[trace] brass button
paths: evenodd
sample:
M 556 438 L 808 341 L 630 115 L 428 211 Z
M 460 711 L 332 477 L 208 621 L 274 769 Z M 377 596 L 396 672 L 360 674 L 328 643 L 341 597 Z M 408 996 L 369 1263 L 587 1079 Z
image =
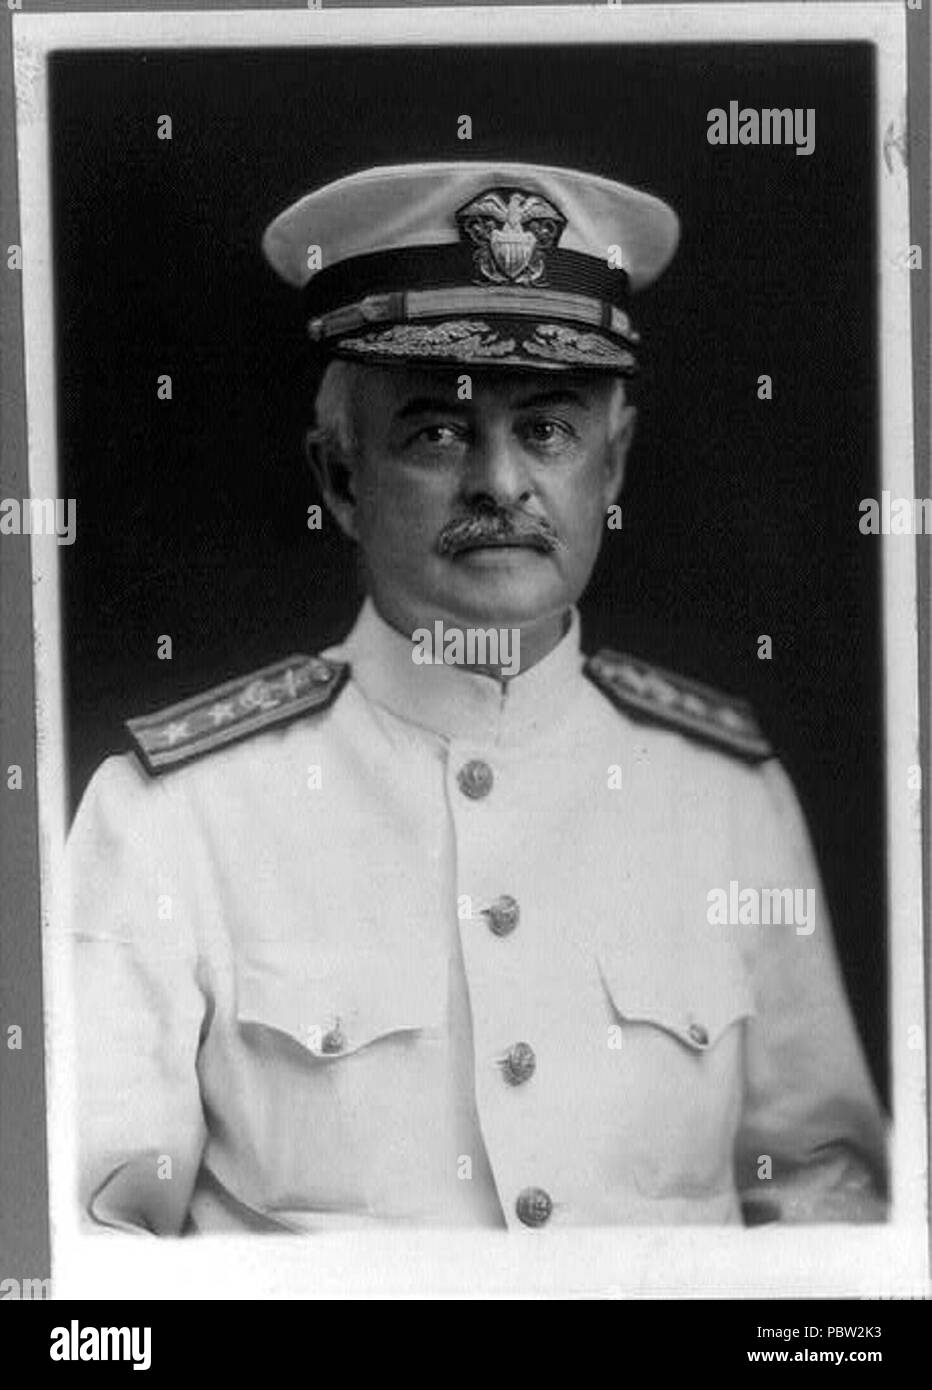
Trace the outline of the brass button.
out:
M 538 1227 L 544 1225 L 550 1218 L 554 1206 L 548 1193 L 541 1188 L 531 1187 L 523 1190 L 518 1197 L 516 1203 L 516 1212 L 519 1219 L 522 1223 L 530 1227 Z
M 696 1045 L 704 1047 L 708 1044 L 709 1036 L 705 1027 L 697 1023 L 692 1023 L 688 1029 L 688 1036 Z
M 481 759 L 474 759 L 466 763 L 458 772 L 458 782 L 461 792 L 470 799 L 476 800 L 484 798 L 491 791 L 494 779 L 491 767 Z
M 518 924 L 520 913 L 519 905 L 515 899 L 509 895 L 502 895 L 485 911 L 490 929 L 496 936 L 504 936 L 510 933 Z
M 321 1041 L 321 1051 L 326 1054 L 335 1054 L 343 1051 L 346 1045 L 346 1039 L 340 1024 L 336 1025 L 325 1033 Z
M 333 679 L 334 673 L 331 667 L 321 660 L 312 660 L 308 666 L 308 674 L 312 682 L 316 684 L 328 684 Z
M 501 1063 L 504 1075 L 509 1084 L 514 1086 L 522 1084 L 532 1077 L 536 1069 L 536 1057 L 532 1047 L 523 1041 L 512 1046 Z

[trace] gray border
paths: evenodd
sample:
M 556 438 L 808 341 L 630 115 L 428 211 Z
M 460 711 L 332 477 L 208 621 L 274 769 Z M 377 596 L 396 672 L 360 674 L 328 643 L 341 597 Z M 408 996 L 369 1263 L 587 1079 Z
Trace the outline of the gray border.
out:
M 6 537 L 0 545 L 0 1075 L 0 1278 L 33 1279 L 48 1277 L 50 1269 L 45 1131 L 45 1104 L 35 742 L 35 690 L 29 549 L 23 538 Z M 10 12 L 4 3 L 0 9 L 0 425 L 0 496 L 28 496 L 20 275 L 7 269 L 6 247 L 20 241 L 17 184 Z M 930 0 L 923 0 L 922 10 L 908 10 L 908 102 L 911 241 L 922 245 L 924 268 L 911 272 L 916 496 L 932 496 L 930 457 L 930 242 Z M 932 729 L 929 694 L 932 683 L 932 637 L 928 618 L 932 601 L 932 545 L 919 536 L 916 549 L 920 611 L 919 680 L 922 764 L 925 769 L 924 826 L 932 826 Z M 21 10 L 37 13 L 307 9 L 307 5 L 246 4 L 239 0 L 165 0 L 160 4 L 64 3 L 60 0 L 21 0 Z M 924 904 L 926 924 L 932 920 L 931 866 L 928 832 L 925 847 Z M 23 766 L 23 791 L 7 790 L 6 767 L 12 762 Z M 6 1048 L 6 1027 L 15 1023 L 23 1028 L 23 1050 L 11 1051 Z M 348 0 L 342 5 L 323 0 L 325 8 L 385 8 L 373 0 Z M 469 0 L 413 0 L 414 5 L 431 3 L 455 8 Z M 926 980 L 930 981 L 930 950 L 926 936 Z M 623 0 L 627 4 L 652 4 L 656 0 Z M 514 0 L 519 7 L 536 1 Z
M 22 537 L 4 537 L 0 550 L 0 1278 L 48 1278 L 50 1261 L 47 1205 L 45 1101 L 34 702 L 34 665 L 29 545 Z M 5 23 L 0 26 L 0 496 L 28 497 L 21 285 L 21 276 L 7 268 L 7 247 L 20 241 L 14 125 L 14 97 L 10 16 L 4 4 Z M 7 768 L 12 762 L 22 766 L 23 790 L 15 792 L 7 788 Z M 7 1028 L 14 1023 L 24 1030 L 21 1051 L 7 1049 Z

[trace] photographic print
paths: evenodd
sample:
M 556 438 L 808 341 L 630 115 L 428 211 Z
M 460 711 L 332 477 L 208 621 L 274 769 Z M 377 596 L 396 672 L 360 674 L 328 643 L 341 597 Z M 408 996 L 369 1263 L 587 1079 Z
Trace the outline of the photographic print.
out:
M 910 375 L 910 269 L 902 6 L 760 6 L 17 17 L 15 38 L 31 497 L 4 500 L 0 528 L 30 533 L 33 552 L 54 1254 L 66 1281 L 196 1281 L 209 1268 L 236 1287 L 229 1251 L 242 1250 L 262 1291 L 319 1286 L 708 1295 L 890 1293 L 923 1277 L 925 1147 L 915 546 L 932 528 L 932 500 L 914 496 Z

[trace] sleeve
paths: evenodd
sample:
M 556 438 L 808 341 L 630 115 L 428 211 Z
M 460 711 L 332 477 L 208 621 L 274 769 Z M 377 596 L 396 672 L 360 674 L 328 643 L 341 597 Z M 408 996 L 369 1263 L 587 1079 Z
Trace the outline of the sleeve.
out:
M 760 884 L 795 895 L 794 922 L 750 927 L 752 946 L 748 956 L 756 1013 L 748 1022 L 744 1105 L 736 1152 L 736 1177 L 747 1224 L 776 1220 L 789 1222 L 876 1221 L 884 1219 L 885 1123 L 864 1059 L 835 952 L 827 905 L 803 816 L 790 781 L 778 763 L 770 763 L 763 772 L 763 801 L 759 823 L 745 822 L 754 837 Z
M 94 776 L 81 804 L 67 844 L 70 897 L 68 944 L 72 968 L 75 1037 L 80 1204 L 85 1221 L 121 1229 L 176 1235 L 183 1229 L 204 1145 L 205 1131 L 196 1067 L 206 1002 L 199 988 L 191 896 L 184 879 L 183 832 L 165 787 L 146 778 L 133 757 L 110 758 Z

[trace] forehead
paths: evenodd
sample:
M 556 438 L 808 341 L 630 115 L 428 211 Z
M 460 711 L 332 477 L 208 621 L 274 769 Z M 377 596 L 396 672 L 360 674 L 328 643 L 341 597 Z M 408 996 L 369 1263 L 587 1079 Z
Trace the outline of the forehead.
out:
M 463 411 L 482 409 L 491 405 L 516 409 L 536 401 L 564 398 L 588 406 L 607 400 L 613 389 L 622 389 L 622 378 L 605 373 L 580 373 L 497 369 L 438 368 L 404 365 L 385 367 L 368 365 L 360 369 L 359 394 L 363 402 L 377 412 L 403 410 L 419 403 L 454 406 Z M 464 399 L 463 382 L 469 380 L 469 396 Z

